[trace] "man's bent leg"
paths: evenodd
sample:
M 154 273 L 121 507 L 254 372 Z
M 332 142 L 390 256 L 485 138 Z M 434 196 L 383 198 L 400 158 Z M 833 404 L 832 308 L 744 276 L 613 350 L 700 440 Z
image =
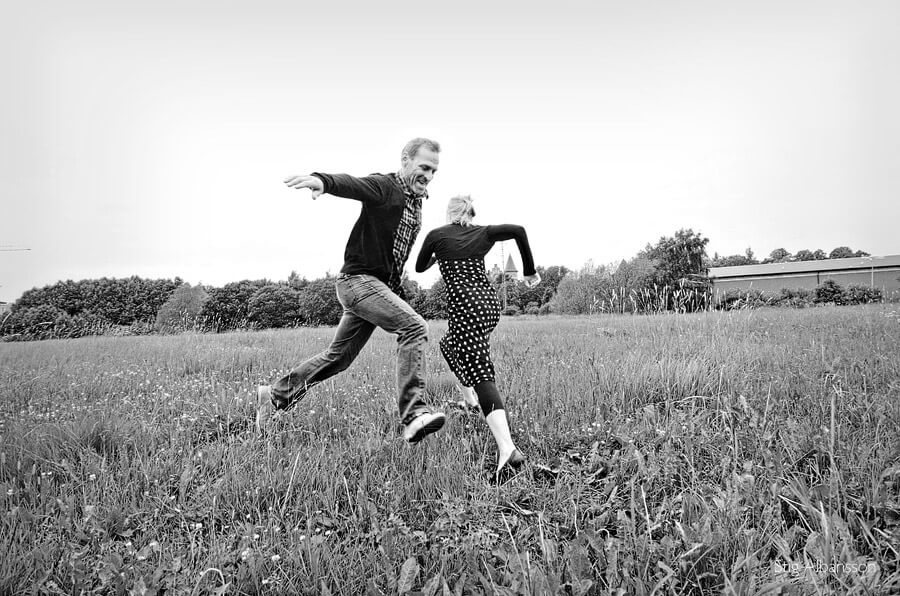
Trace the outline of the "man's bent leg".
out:
M 425 365 L 424 352 L 428 337 L 428 330 L 426 321 L 413 310 L 411 306 L 390 290 L 385 284 L 370 276 L 357 276 L 363 278 L 366 288 L 363 298 L 352 307 L 352 311 L 357 315 L 389 332 L 398 335 L 398 366 L 397 370 L 398 392 L 398 407 L 403 423 L 409 414 L 425 407 L 423 396 L 425 384 Z
M 298 402 L 311 387 L 347 369 L 367 342 L 375 328 L 373 324 L 348 310 L 345 303 L 345 310 L 330 346 L 323 352 L 307 360 L 271 386 L 272 400 L 278 410 L 288 409 Z M 344 298 L 339 286 L 338 295 L 344 305 Z

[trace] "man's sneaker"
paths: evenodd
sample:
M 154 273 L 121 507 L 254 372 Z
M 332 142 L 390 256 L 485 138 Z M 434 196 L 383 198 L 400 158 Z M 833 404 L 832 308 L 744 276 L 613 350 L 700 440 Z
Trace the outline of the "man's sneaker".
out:
M 257 387 L 256 412 L 256 428 L 259 433 L 263 433 L 268 427 L 275 413 L 275 407 L 272 399 L 271 386 L 267 385 L 261 385 Z
M 418 442 L 428 435 L 441 429 L 445 422 L 446 418 L 444 414 L 440 412 L 431 412 L 423 411 L 410 420 L 404 427 L 402 434 L 403 437 L 408 443 L 413 444 Z

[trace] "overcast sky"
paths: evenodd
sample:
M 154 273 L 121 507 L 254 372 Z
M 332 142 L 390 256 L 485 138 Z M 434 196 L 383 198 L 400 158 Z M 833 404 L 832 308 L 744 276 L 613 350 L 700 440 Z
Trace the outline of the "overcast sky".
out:
M 423 232 L 443 223 L 447 198 L 464 192 L 474 196 L 479 223 L 520 223 L 528 230 L 537 265 L 619 262 L 663 236 L 689 226 L 710 238 L 709 253 L 734 254 L 751 247 L 760 258 L 780 246 L 792 251 L 847 245 L 879 255 L 900 253 L 900 2 L 695 2 L 318 2 L 101 2 L 16 2 L 5 8 L 0 53 L 4 92 L 0 96 L 0 249 L 23 247 L 31 251 L 0 251 L 0 300 L 13 301 L 25 290 L 60 280 L 138 275 L 217 285 L 248 278 L 286 279 L 292 269 L 309 278 L 339 272 L 346 238 L 358 212 L 359 203 L 285 188 L 284 177 L 316 171 L 361 175 L 397 170 L 403 143 L 413 136 L 430 136 L 442 143 L 441 165 L 425 205 Z M 437 270 L 413 278 L 429 286 Z

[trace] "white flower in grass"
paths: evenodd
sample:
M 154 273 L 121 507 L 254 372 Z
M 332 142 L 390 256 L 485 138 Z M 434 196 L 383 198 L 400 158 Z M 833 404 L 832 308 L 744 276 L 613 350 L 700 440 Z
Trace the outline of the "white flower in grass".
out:
M 271 556 L 271 558 L 272 562 L 276 563 L 280 561 L 281 557 L 279 556 L 281 555 L 275 554 Z

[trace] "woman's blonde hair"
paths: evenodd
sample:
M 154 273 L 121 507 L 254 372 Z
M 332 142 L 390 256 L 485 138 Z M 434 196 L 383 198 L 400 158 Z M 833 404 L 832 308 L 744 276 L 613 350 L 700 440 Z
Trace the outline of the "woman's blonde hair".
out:
M 470 195 L 459 195 L 450 198 L 447 208 L 447 223 L 452 224 L 457 223 L 463 226 L 471 225 L 472 220 L 475 215 L 472 199 Z

